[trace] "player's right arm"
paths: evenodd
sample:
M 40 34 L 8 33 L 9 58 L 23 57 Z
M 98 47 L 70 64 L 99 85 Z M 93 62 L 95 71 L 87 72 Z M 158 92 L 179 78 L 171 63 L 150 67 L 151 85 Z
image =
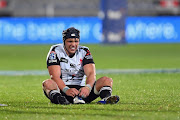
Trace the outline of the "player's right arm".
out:
M 59 89 L 64 90 L 62 89 L 66 86 L 63 81 L 60 77 L 61 73 L 60 66 L 58 65 L 50 65 L 52 66 L 48 66 L 48 69 L 51 79 L 55 81 L 59 88 Z
M 60 78 L 61 74 L 61 70 L 60 65 L 50 65 L 52 66 L 48 66 L 48 70 L 51 77 L 51 79 L 55 81 L 59 88 L 59 89 L 63 91 L 63 88 L 66 87 L 66 86 L 62 79 Z M 66 95 L 74 97 L 79 94 L 79 91 L 78 90 L 74 88 L 72 88 L 68 89 L 65 93 Z

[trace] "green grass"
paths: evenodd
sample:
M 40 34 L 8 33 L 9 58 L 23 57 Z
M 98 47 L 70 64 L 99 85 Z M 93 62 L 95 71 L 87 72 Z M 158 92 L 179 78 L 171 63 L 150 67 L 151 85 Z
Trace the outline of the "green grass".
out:
M 96 68 L 99 69 L 117 68 L 118 69 L 131 68 L 129 69 L 136 68 L 180 68 L 180 57 L 179 53 L 180 49 L 180 44 L 132 44 L 130 45 L 126 45 L 122 46 L 114 45 L 109 46 L 107 45 L 87 45 L 90 49 L 94 58 L 94 60 L 96 64 Z M 16 45 L 17 46 L 0 46 L 0 53 L 1 57 L 0 62 L 0 70 L 33 70 L 38 69 L 42 70 L 46 69 L 46 57 L 51 45 L 24 45 L 20 46 Z
M 112 77 L 114 81 L 113 94 L 121 95 L 120 96 L 121 99 L 119 104 L 113 105 L 100 105 L 96 104 L 98 99 L 90 104 L 82 105 L 66 105 L 68 106 L 60 105 L 55 105 L 50 103 L 43 94 L 41 86 L 41 82 L 49 76 L 0 76 L 0 82 L 1 80 L 0 89 L 0 99 L 1 97 L 0 103 L 8 104 L 8 107 L 0 107 L 0 119 L 18 119 L 16 120 L 23 119 L 31 120 L 36 119 L 50 120 L 59 119 L 74 119 L 72 120 L 84 119 L 89 120 L 87 119 L 95 120 L 93 119 L 104 120 L 109 119 L 113 120 L 126 119 L 145 119 L 145 120 L 149 119 L 163 120 L 167 119 L 174 120 L 178 120 L 180 116 L 180 86 L 179 82 L 180 74 L 131 74 L 127 75 L 123 74 L 122 75 L 114 74 L 109 74 L 109 77 Z M 99 74 L 97 77 L 103 76 L 103 74 Z
M 108 76 L 114 79 L 113 88 L 113 95 L 119 95 L 121 99 L 119 103 L 114 105 L 100 105 L 95 103 L 99 100 L 99 98 L 90 104 L 80 105 L 55 105 L 50 103 L 43 93 L 41 83 L 44 80 L 50 77 L 48 75 L 40 76 L 0 76 L 0 103 L 9 105 L 6 107 L 0 107 L 0 120 L 42 120 L 82 120 L 95 120 L 93 119 L 102 120 L 127 120 L 131 119 L 140 120 L 176 120 L 180 119 L 180 80 L 179 82 L 180 73 L 160 73 L 156 74 L 98 74 L 97 78 L 104 76 Z M 126 69 L 149 68 L 153 69 L 162 68 L 180 68 L 180 57 L 179 53 L 180 49 L 180 44 L 136 44 L 132 45 L 119 46 L 97 45 L 88 45 L 92 53 L 97 69 L 107 69 L 111 68 L 116 69 Z M 46 70 L 46 57 L 48 50 L 49 52 L 50 45 L 17 45 L 15 46 L 0 46 L 0 70 Z

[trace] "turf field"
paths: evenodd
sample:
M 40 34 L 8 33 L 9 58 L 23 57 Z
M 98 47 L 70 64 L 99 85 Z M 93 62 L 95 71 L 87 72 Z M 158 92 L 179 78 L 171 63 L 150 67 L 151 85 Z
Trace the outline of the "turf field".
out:
M 143 119 L 156 120 L 176 120 L 180 119 L 180 73 L 149 73 L 147 74 L 97 74 L 97 78 L 104 76 L 108 76 L 114 79 L 113 94 L 120 95 L 120 103 L 113 105 L 100 105 L 95 103 L 100 99 L 98 99 L 90 104 L 82 105 L 55 105 L 50 103 L 43 94 L 41 84 L 43 80 L 44 80 L 50 77 L 47 75 L 30 75 L 14 76 L 0 75 L 0 103 L 9 105 L 5 107 L 0 107 L 0 120 L 7 120 L 5 119 L 14 120 L 28 119 L 59 120 L 82 119 L 88 120 L 88 119 L 92 120 L 96 119 L 101 120 L 109 120 L 119 119 L 125 120 L 132 119 L 139 120 Z M 100 45 L 87 45 L 90 49 L 95 61 L 97 69 L 153 69 L 180 68 L 180 44 L 136 44 L 132 45 L 116 46 Z M 8 70 L 6 71 L 12 70 L 16 71 L 23 70 L 46 70 L 46 55 L 51 45 L 33 45 L 29 46 L 23 45 L 17 45 L 15 46 L 0 46 L 0 71 Z

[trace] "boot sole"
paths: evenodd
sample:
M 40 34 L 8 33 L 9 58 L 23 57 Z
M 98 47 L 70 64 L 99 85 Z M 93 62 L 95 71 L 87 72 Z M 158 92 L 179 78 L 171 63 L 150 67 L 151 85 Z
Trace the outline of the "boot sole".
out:
M 119 100 L 120 99 L 119 96 L 113 96 L 109 97 L 106 101 L 106 104 L 116 104 Z

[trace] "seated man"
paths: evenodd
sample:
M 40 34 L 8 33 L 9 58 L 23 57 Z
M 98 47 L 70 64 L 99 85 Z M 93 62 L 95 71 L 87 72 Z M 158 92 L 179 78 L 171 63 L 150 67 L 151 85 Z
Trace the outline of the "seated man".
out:
M 93 59 L 93 58 L 88 48 L 89 47 L 81 46 L 79 44 L 80 38 L 79 31 L 73 27 L 66 29 L 62 32 L 63 38 L 63 44 L 58 44 L 51 47 L 49 52 L 47 56 L 47 66 L 51 79 L 50 79 L 43 81 L 43 88 L 45 95 L 49 98 L 52 103 L 59 104 L 80 104 L 89 103 L 96 99 L 99 95 L 102 100 L 101 100 L 97 103 L 106 104 L 114 104 L 118 102 L 120 97 L 116 96 L 111 96 L 112 90 L 113 79 L 106 77 L 102 77 L 100 78 L 96 81 L 95 65 Z

